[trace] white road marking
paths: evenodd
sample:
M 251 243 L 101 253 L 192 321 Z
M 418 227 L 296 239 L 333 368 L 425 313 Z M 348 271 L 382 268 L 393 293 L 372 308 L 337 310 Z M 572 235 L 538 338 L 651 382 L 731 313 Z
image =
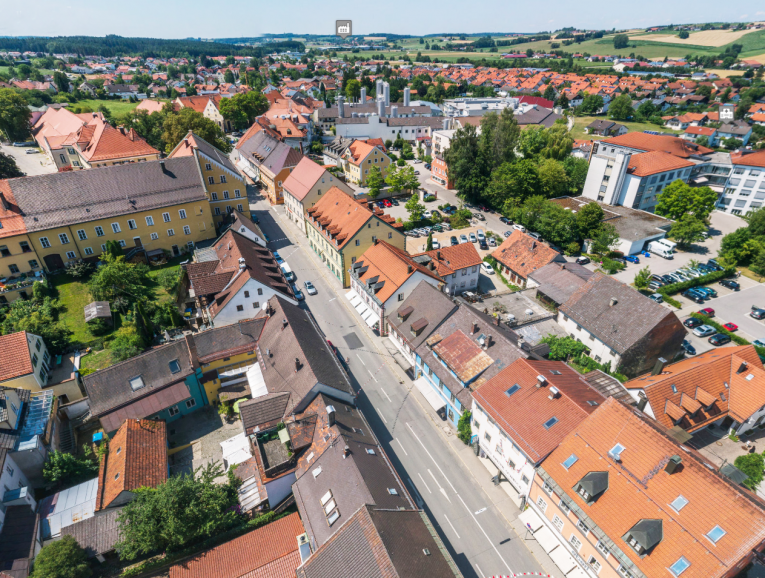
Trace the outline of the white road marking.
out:
M 422 482 L 425 486 L 428 492 L 432 494 L 432 493 L 424 479 L 418 471 L 418 476 L 420 477 Z
M 380 388 L 384 395 L 385 395 L 389 402 L 392 402 L 391 398 L 388 395 L 386 391 L 382 388 Z M 377 381 L 376 378 L 375 381 Z M 370 373 L 371 375 L 371 372 Z
M 510 574 L 514 573 L 502 556 L 483 528 L 473 514 L 469 509 L 460 495 L 458 496 L 463 505 L 474 520 L 477 525 L 488 541 L 496 553 L 508 569 Z
M 384 416 L 383 415 L 379 410 L 380 409 L 375 408 L 378 414 L 386 424 L 388 423 Z
M 378 381 L 374 375 L 369 369 L 368 371 L 370 375 L 374 380 L 375 382 L 379 382 Z M 386 397 L 388 397 L 386 392 Z M 383 389 L 383 393 L 385 393 L 384 391 Z M 389 400 L 390 402 L 390 398 L 388 398 Z
M 475 515 L 478 515 L 485 511 L 486 511 L 487 508 L 485 507 L 475 512 Z
M 356 354 L 357 357 L 362 364 L 363 365 L 365 366 L 365 364 L 358 354 Z
M 446 492 L 444 488 L 440 486 L 440 485 L 436 478 L 430 469 L 428 469 L 428 471 L 441 492 L 446 498 L 449 502 L 450 503 L 452 502 L 451 501 Z
M 401 443 L 399 439 L 396 438 L 396 440 L 399 444 L 399 445 L 404 452 L 408 457 L 408 454 L 405 449 Z
M 482 578 L 484 577 L 484 574 L 476 562 L 475 565 L 478 570 L 479 576 Z
M 444 515 L 445 518 L 454 532 L 458 539 L 461 539 L 460 535 L 458 533 L 453 525 L 446 515 Z
M 334 298 L 329 300 L 328 302 L 331 302 L 337 299 L 337 297 Z
M 406 424 L 409 429 L 431 459 L 441 473 L 449 484 L 454 492 L 457 493 L 453 485 L 449 479 L 445 474 L 423 443 L 415 433 L 408 421 Z

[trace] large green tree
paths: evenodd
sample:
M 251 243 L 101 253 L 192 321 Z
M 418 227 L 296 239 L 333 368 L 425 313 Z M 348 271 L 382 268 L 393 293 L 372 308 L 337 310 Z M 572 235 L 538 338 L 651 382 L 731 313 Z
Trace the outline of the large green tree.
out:
M 734 466 L 740 470 L 748 476 L 746 480 L 742 484 L 754 492 L 763 480 L 763 471 L 765 468 L 765 460 L 762 454 L 756 453 L 752 453 L 736 457 L 734 461 Z
M 66 535 L 60 539 L 49 543 L 41 549 L 34 562 L 34 568 L 30 578 L 89 578 L 92 574 L 86 553 L 72 535 Z
M 629 36 L 626 34 L 616 34 L 613 39 L 613 44 L 615 49 L 623 49 L 628 47 L 629 41 Z
M 61 353 L 69 346 L 72 333 L 65 325 L 59 321 L 59 315 L 62 308 L 58 301 L 46 297 L 41 301 L 34 299 L 30 300 L 18 299 L 12 302 L 5 312 L 5 316 L 0 327 L 4 335 L 24 331 L 41 336 L 50 350 L 54 353 Z
M 0 132 L 10 141 L 25 141 L 30 137 L 31 131 L 30 123 L 31 113 L 28 107 L 25 99 L 13 90 L 9 88 L 0 89 Z
M 380 193 L 382 188 L 385 184 L 385 180 L 381 170 L 378 166 L 372 166 L 366 179 L 366 185 L 368 189 L 368 196 L 373 199 L 377 197 Z
M 571 196 L 580 196 L 586 181 L 589 165 L 586 159 L 574 157 L 569 155 L 563 162 L 564 166 L 569 182 L 569 190 Z
M 479 136 L 475 126 L 469 124 L 465 127 L 458 129 L 453 138 L 450 146 L 445 155 L 449 173 L 455 187 L 461 196 L 470 200 L 478 200 L 485 189 L 487 184 L 487 178 L 480 165 L 480 155 Z
M 540 192 L 541 187 L 536 163 L 529 159 L 521 159 L 511 163 L 504 163 L 494 170 L 485 193 L 486 198 L 493 206 L 501 208 L 505 213 L 520 205 L 527 199 Z
M 350 100 L 355 100 L 360 98 L 361 91 L 361 85 L 359 81 L 355 79 L 351 79 L 346 82 L 345 88 L 345 96 Z
M 77 456 L 70 453 L 57 451 L 53 451 L 48 454 L 43 470 L 43 476 L 46 481 L 59 485 L 73 485 L 92 478 L 98 474 L 99 468 L 99 462 L 94 456 L 92 449 L 87 445 L 83 445 L 83 456 Z
M 691 243 L 703 240 L 703 233 L 707 230 L 707 226 L 705 222 L 692 214 L 686 214 L 673 223 L 667 235 L 683 246 L 687 246 Z
M 18 167 L 17 163 L 13 157 L 2 152 L 0 152 L 0 179 L 15 178 L 25 176 L 25 174 Z
M 238 512 L 238 486 L 242 484 L 230 473 L 226 483 L 216 483 L 216 479 L 224 475 L 223 468 L 216 462 L 199 468 L 192 475 L 172 476 L 166 481 L 153 488 L 147 487 L 134 490 L 135 498 L 125 506 L 119 516 L 120 528 L 120 542 L 115 546 L 122 560 L 133 560 L 142 555 L 160 551 L 176 551 L 193 542 L 214 536 L 241 522 L 243 517 Z
M 228 153 L 233 149 L 220 128 L 216 123 L 190 108 L 182 108 L 178 113 L 167 116 L 163 124 L 162 139 L 165 145 L 165 151 L 169 153 L 187 135 L 190 130 L 223 152 Z
M 549 198 L 555 198 L 567 195 L 569 185 L 568 178 L 564 167 L 561 162 L 551 158 L 542 161 L 539 165 L 538 171 L 540 180 L 541 192 Z
M 717 194 L 710 187 L 701 187 L 695 188 L 678 179 L 665 187 L 661 193 L 655 210 L 656 214 L 675 220 L 679 219 L 685 215 L 691 214 L 701 220 L 706 220 L 714 209 L 717 201 Z
M 592 237 L 592 242 L 591 249 L 594 253 L 603 254 L 613 249 L 619 241 L 619 236 L 614 226 L 609 223 L 603 223 L 599 229 L 595 233 Z
M 591 114 L 597 113 L 604 105 L 604 101 L 601 95 L 585 93 L 584 95 L 582 104 L 578 107 L 581 112 Z
M 94 300 L 101 301 L 112 301 L 119 296 L 131 303 L 149 299 L 153 296 L 148 281 L 148 269 L 145 264 L 136 264 L 125 261 L 123 256 L 115 257 L 105 252 L 101 257 L 103 264 L 92 276 L 88 286 Z
M 591 202 L 582 207 L 576 214 L 576 220 L 581 239 L 591 239 L 597 232 L 601 226 L 604 215 L 603 209 L 595 202 Z
M 230 121 L 236 130 L 243 130 L 249 127 L 254 121 L 256 117 L 265 113 L 269 107 L 269 103 L 266 97 L 262 94 L 250 90 L 249 92 L 237 94 L 230 98 L 221 99 L 220 106 L 221 115 L 226 119 Z
M 418 194 L 413 194 L 407 202 L 406 201 L 405 207 L 409 214 L 409 222 L 413 224 L 418 223 L 422 219 L 425 209 L 424 205 L 419 202 Z
M 633 116 L 634 110 L 632 107 L 632 100 L 629 95 L 623 94 L 613 99 L 608 110 L 608 115 L 610 119 L 623 121 L 627 120 Z

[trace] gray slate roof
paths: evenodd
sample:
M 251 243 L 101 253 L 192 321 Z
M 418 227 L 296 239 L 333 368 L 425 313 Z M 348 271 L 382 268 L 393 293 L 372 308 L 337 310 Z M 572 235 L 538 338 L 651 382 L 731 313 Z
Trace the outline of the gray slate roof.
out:
M 123 216 L 184 203 L 199 201 L 208 204 L 197 161 L 192 156 L 158 161 L 137 163 L 86 170 L 65 172 L 12 179 L 8 182 L 21 212 L 28 231 L 32 232 L 111 217 Z
M 533 109 L 523 114 L 516 115 L 515 117 L 519 125 L 541 125 L 547 128 L 553 126 L 556 120 L 557 120 L 563 117 L 549 109 L 541 108 Z
M 224 358 L 229 355 L 223 355 L 233 350 L 240 351 L 254 351 L 259 337 L 265 322 L 265 318 L 243 321 L 226 326 L 210 329 L 192 336 L 196 348 L 196 352 L 201 363 L 207 363 L 205 357 L 219 355 Z
M 122 508 L 111 508 L 97 513 L 93 516 L 61 529 L 62 536 L 71 535 L 85 551 L 88 557 L 91 558 L 111 551 L 119 540 L 119 525 L 117 518 L 121 512 Z
M 421 281 L 398 308 L 390 313 L 387 318 L 390 325 L 398 330 L 398 332 L 406 338 L 413 349 L 419 347 L 443 321 L 453 313 L 458 307 L 451 299 L 427 282 Z M 429 324 L 416 336 L 412 335 L 410 329 L 411 324 L 421 319 L 426 319 Z M 399 313 L 409 308 L 412 307 L 412 311 L 403 322 L 399 318 Z
M 586 268 L 575 263 L 551 263 L 529 274 L 529 278 L 541 285 L 536 290 L 558 304 L 565 302 L 577 289 L 586 283 L 593 273 Z
M 278 393 L 270 393 L 266 395 L 240 403 L 239 407 L 241 416 L 243 429 L 246 435 L 252 434 L 255 427 L 274 421 L 281 420 L 285 414 L 290 396 L 289 392 L 280 392 Z
M 235 174 L 241 174 L 229 157 L 213 145 L 209 143 L 196 134 L 192 132 L 192 135 L 197 145 L 199 152 L 216 162 Z
M 595 272 L 588 282 L 576 291 L 571 298 L 560 306 L 559 310 L 620 354 L 626 352 L 663 320 L 674 313 L 665 307 L 644 296 L 629 286 L 599 272 Z M 612 298 L 616 298 L 616 303 L 611 305 Z

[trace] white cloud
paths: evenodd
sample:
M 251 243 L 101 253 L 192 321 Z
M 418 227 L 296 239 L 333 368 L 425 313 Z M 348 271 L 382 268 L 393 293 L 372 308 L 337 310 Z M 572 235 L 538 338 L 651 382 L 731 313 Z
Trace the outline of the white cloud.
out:
M 742 19 L 746 19 L 748 18 L 748 14 L 743 14 L 745 15 L 741 15 L 740 18 L 740 19 L 744 20 Z

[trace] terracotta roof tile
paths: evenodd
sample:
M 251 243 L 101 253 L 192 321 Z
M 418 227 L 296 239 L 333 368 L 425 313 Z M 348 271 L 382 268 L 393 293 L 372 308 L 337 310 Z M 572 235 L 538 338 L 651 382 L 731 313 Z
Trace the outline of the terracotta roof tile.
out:
M 638 176 L 647 176 L 663 172 L 694 166 L 692 162 L 663 151 L 651 151 L 643 153 L 635 154 L 629 158 L 628 173 Z
M 412 257 L 417 257 L 421 255 L 427 255 L 432 259 L 436 266 L 436 272 L 442 277 L 466 268 L 480 265 L 483 261 L 472 243 L 460 243 L 460 244 L 443 247 L 439 249 L 414 255 Z
M 497 261 L 513 271 L 520 276 L 525 279 L 534 271 L 554 261 L 559 261 L 563 259 L 561 255 L 547 245 L 538 241 L 526 234 L 518 230 L 514 230 L 513 233 L 491 254 Z
M 304 157 L 291 172 L 283 184 L 283 188 L 299 201 L 302 201 L 311 189 L 327 172 L 324 167 L 315 162 L 308 157 Z
M 680 138 L 672 136 L 652 135 L 640 132 L 630 132 L 623 135 L 609 138 L 600 142 L 604 143 L 618 145 L 645 151 L 663 151 L 681 158 L 687 158 L 693 155 L 700 155 L 712 153 L 712 149 L 700 146 Z
M 28 345 L 26 332 L 22 331 L 16 333 L 0 336 L 0 357 L 3 361 L 0 364 L 0 382 L 31 374 L 34 370 Z
M 363 204 L 357 202 L 337 187 L 332 187 L 308 212 L 314 227 L 318 228 L 317 219 L 324 223 L 321 228 L 321 234 L 334 244 L 335 248 L 342 248 L 373 217 L 373 213 Z M 326 231 L 329 226 L 337 227 L 336 231 L 332 236 Z M 336 238 L 338 242 L 334 243 Z
M 460 330 L 449 335 L 433 347 L 433 351 L 440 359 L 444 361 L 463 383 L 468 383 L 478 376 L 495 361 L 482 350 L 478 343 L 473 340 Z
M 761 167 L 765 167 L 765 150 L 760 150 L 749 154 L 744 154 L 743 152 L 735 153 L 731 153 L 731 162 L 736 165 L 740 165 Z

